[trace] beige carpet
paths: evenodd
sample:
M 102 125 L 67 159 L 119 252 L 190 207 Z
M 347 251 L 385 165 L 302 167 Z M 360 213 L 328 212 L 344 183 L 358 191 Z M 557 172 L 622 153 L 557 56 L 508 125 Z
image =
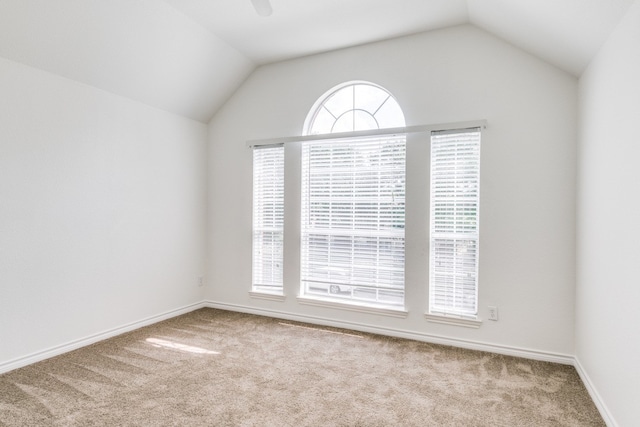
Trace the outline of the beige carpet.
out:
M 201 310 L 101 342 L 0 376 L 0 425 L 7 426 L 500 426 L 604 426 L 603 422 L 573 367 L 329 328 L 318 327 L 263 317 L 210 309 Z

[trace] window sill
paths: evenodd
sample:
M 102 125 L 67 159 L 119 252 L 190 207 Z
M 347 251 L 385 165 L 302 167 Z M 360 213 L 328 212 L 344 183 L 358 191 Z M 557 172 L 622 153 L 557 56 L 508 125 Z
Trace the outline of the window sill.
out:
M 270 293 L 264 292 L 250 291 L 249 294 L 251 298 L 252 298 L 275 301 L 279 301 L 281 302 L 285 300 L 285 295 L 281 294 Z
M 408 312 L 403 308 L 389 308 L 372 305 L 356 304 L 348 302 L 339 302 L 332 300 L 322 298 L 305 296 L 298 296 L 297 299 L 300 304 L 321 307 L 331 308 L 362 313 L 381 315 L 399 318 L 407 318 Z
M 451 315 L 439 314 L 435 314 L 425 313 L 424 315 L 426 320 L 430 322 L 471 328 L 478 329 L 482 324 L 482 320 L 478 318 L 476 319 L 464 318 L 459 316 Z

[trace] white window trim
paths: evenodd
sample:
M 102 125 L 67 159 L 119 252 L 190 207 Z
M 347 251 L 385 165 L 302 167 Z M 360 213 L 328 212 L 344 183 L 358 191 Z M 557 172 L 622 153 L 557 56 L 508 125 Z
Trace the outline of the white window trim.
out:
M 448 314 L 427 313 L 424 314 L 425 319 L 430 322 L 435 323 L 459 326 L 477 329 L 483 324 L 482 320 L 478 317 L 474 319 Z
M 333 140 L 350 139 L 371 136 L 393 136 L 408 135 L 418 133 L 430 133 L 433 131 L 454 130 L 472 128 L 487 128 L 487 120 L 458 122 L 439 124 L 413 126 L 397 128 L 391 128 L 339 133 L 297 136 L 281 137 L 266 139 L 250 140 L 246 142 L 246 147 L 251 148 L 257 146 L 296 143 L 307 141 Z
M 248 292 L 251 298 L 267 300 L 276 301 L 282 302 L 285 301 L 286 297 L 284 294 L 276 293 L 271 293 L 263 291 L 255 291 L 253 290 Z
M 403 308 L 394 309 L 387 306 L 381 307 L 368 303 L 354 303 L 348 300 L 338 301 L 331 299 L 327 299 L 320 297 L 306 295 L 304 296 L 298 296 L 297 300 L 299 304 L 304 305 L 328 308 L 334 308 L 342 310 L 393 317 L 398 318 L 406 318 L 408 315 L 408 311 Z

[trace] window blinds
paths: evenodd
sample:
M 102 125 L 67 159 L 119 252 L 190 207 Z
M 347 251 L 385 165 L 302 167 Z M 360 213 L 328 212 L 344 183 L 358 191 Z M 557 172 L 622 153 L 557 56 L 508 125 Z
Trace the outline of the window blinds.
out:
M 260 292 L 282 293 L 283 285 L 283 246 L 284 192 L 284 146 L 258 146 L 253 149 L 253 259 L 252 263 L 253 279 L 253 290 Z
M 334 297 L 393 306 L 404 306 L 405 147 L 405 136 L 385 136 L 333 141 L 305 141 L 302 146 L 301 277 L 304 294 L 328 292 Z
M 430 240 L 430 313 L 475 317 L 477 313 L 478 230 L 480 149 L 480 128 L 462 130 L 431 132 Z

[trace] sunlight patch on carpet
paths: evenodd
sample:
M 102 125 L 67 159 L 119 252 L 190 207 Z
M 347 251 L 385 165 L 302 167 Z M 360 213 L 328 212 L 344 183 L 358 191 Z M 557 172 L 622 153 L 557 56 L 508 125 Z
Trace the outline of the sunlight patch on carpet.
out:
M 154 338 L 147 338 L 146 341 L 155 347 L 160 348 L 164 348 L 173 349 L 186 352 L 197 354 L 220 354 L 220 352 L 209 350 L 202 348 L 165 340 Z

